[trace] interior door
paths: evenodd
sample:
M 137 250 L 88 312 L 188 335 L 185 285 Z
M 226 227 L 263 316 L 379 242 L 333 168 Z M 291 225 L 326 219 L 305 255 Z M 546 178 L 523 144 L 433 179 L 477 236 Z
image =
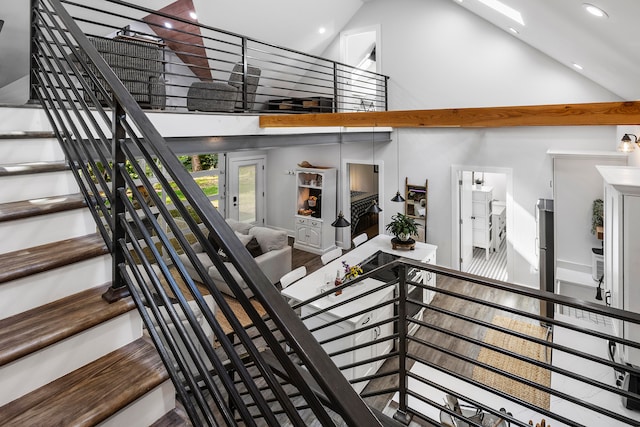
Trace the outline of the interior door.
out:
M 264 189 L 264 172 L 265 156 L 256 156 L 248 158 L 229 158 L 228 169 L 228 190 L 227 195 L 228 217 L 242 222 L 246 222 L 257 225 L 264 225 L 265 221 L 264 215 L 265 209 L 264 203 L 265 198 Z
M 460 256 L 461 260 L 460 267 L 461 271 L 466 272 L 471 263 L 473 255 L 473 249 L 472 208 L 472 171 L 461 171 L 459 178 L 459 195 L 460 199 L 459 202 L 460 210 L 459 214 L 460 234 Z

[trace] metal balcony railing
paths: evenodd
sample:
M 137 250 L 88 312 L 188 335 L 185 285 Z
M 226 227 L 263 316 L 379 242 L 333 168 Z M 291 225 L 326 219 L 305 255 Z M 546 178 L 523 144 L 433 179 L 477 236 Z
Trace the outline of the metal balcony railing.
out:
M 190 111 L 236 113 L 312 113 L 387 110 L 387 76 L 369 71 L 371 60 L 359 68 L 274 45 L 208 26 L 192 17 L 189 10 L 171 9 L 172 14 L 147 8 L 118 0 L 103 0 L 100 7 L 70 0 L 64 0 L 65 7 L 83 32 L 93 43 L 142 108 L 171 111 Z M 97 84 L 105 84 L 99 76 L 98 81 L 89 85 L 81 95 L 88 99 L 90 92 L 98 93 Z M 97 97 L 103 104 L 106 98 Z M 376 58 L 373 50 L 369 56 Z
M 622 324 L 635 328 L 640 320 L 640 315 L 597 304 L 484 278 L 401 258 L 336 287 L 317 284 L 322 293 L 292 306 L 366 402 L 374 408 L 405 422 L 432 423 L 450 426 L 525 426 L 540 424 L 543 419 L 551 426 L 640 425 L 640 396 L 635 385 L 640 369 L 623 361 L 622 353 L 639 348 L 640 343 L 622 337 Z M 538 315 L 541 302 L 551 303 L 556 315 L 551 318 Z

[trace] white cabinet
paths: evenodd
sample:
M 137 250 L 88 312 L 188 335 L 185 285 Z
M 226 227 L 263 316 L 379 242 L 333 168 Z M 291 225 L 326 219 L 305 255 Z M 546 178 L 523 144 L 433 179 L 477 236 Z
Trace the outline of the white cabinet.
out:
M 479 189 L 472 191 L 472 222 L 473 246 L 485 249 L 486 258 L 488 259 L 489 252 L 492 248 L 493 231 L 492 204 L 492 194 L 493 188 L 488 186 L 484 186 Z
M 506 207 L 503 205 L 497 205 L 495 202 L 492 206 L 492 226 L 495 231 L 493 238 L 493 250 L 496 251 L 499 249 L 506 236 Z
M 338 323 L 314 331 L 313 335 L 321 342 L 337 336 L 348 335 L 338 339 L 321 344 L 326 352 L 330 354 L 349 348 L 355 348 L 354 350 L 332 356 L 334 363 L 339 367 L 370 359 L 376 356 L 390 352 L 393 346 L 393 339 L 373 344 L 377 339 L 393 335 L 393 326 L 392 322 L 370 328 L 366 327 L 385 319 L 393 318 L 394 305 L 390 303 L 360 315 L 348 318 Z M 391 301 L 393 297 L 393 287 L 388 287 L 365 297 L 365 300 L 358 300 L 344 305 L 343 309 L 353 313 L 362 310 L 362 306 L 375 306 L 384 301 Z M 379 360 L 341 370 L 347 379 L 360 378 L 375 373 L 380 367 L 383 361 Z M 328 311 L 309 318 L 304 321 L 306 326 L 312 330 L 345 317 Z M 304 305 L 300 314 L 303 318 L 310 314 L 318 312 L 318 308 L 311 305 Z M 368 383 L 364 381 L 353 385 L 355 390 L 360 393 Z M 365 284 L 355 286 L 372 286 L 365 281 Z M 331 303 L 336 303 L 334 299 Z M 367 346 L 369 342 L 373 343 Z
M 415 273 L 409 271 L 409 277 L 414 281 L 428 286 L 435 287 L 436 285 L 436 274 L 428 271 L 419 270 L 415 270 Z M 437 292 L 425 289 L 418 289 L 417 292 L 422 292 L 422 302 L 429 305 Z M 430 254 L 425 258 L 420 261 L 429 264 L 436 264 L 436 248 L 434 247 Z M 420 307 L 416 313 L 412 317 L 417 320 L 422 321 L 423 319 L 424 308 Z M 418 328 L 419 324 L 412 324 L 408 332 L 411 336 Z M 409 297 L 415 299 L 419 298 L 414 297 L 412 293 L 416 291 L 415 285 L 408 288 Z M 412 310 L 410 306 L 408 310 Z
M 604 250 L 605 278 L 605 289 L 611 294 L 609 298 L 612 306 L 634 312 L 640 312 L 640 264 L 637 260 L 640 249 L 640 194 L 640 168 L 631 167 L 597 166 L 604 180 L 605 185 L 604 232 L 605 245 Z M 614 321 L 614 331 L 618 336 L 640 343 L 640 325 Z M 632 348 L 618 345 L 618 353 L 624 362 L 640 366 L 640 349 Z
M 322 226 L 323 222 L 315 219 L 304 218 L 296 217 L 296 235 L 295 240 L 297 244 L 304 245 L 315 248 L 321 248 L 322 236 Z
M 335 247 L 335 229 L 330 225 L 336 216 L 336 168 L 301 168 L 296 171 L 296 204 L 294 248 L 318 254 L 322 254 Z

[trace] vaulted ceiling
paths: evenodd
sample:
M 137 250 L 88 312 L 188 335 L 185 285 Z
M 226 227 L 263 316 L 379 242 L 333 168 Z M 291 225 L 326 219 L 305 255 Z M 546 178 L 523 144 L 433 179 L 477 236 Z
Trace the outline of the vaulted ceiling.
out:
M 640 61 L 640 40 L 637 29 L 640 16 L 640 0 L 500 0 L 505 4 L 521 13 L 525 25 L 518 24 L 485 5 L 485 0 L 414 0 L 412 1 L 453 2 L 459 5 L 462 13 L 473 13 L 569 67 L 576 63 L 583 67 L 580 73 L 626 100 L 640 99 L 640 85 L 636 76 Z M 261 40 L 314 54 L 321 55 L 358 10 L 369 2 L 398 0 L 326 0 L 313 2 L 294 0 L 235 0 L 231 2 L 215 2 L 208 0 L 191 0 L 200 22 Z M 0 13 L 0 18 L 6 22 L 0 33 L 0 88 L 27 74 L 28 64 L 29 2 L 23 1 L 5 5 Z M 606 11 L 608 18 L 596 18 L 586 13 L 583 5 L 588 1 Z M 135 0 L 140 4 L 154 9 L 171 8 L 171 0 Z M 105 6 L 109 4 L 103 0 L 88 0 L 82 3 L 95 3 Z M 510 33 L 510 26 L 517 30 L 518 34 Z M 321 34 L 317 31 L 321 26 L 326 30 Z

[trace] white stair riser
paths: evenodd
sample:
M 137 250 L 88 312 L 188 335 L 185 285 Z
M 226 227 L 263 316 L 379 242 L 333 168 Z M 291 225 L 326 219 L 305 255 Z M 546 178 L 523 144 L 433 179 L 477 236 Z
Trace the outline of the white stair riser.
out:
M 141 337 L 142 333 L 142 322 L 137 311 L 133 310 L 118 317 L 39 351 L 26 356 L 14 362 L 0 368 L 0 406 L 9 402 L 99 358 Z
M 76 209 L 67 211 L 38 216 L 0 223 L 0 253 L 10 252 L 67 239 L 96 233 L 96 226 L 90 212 L 86 209 Z
M 79 190 L 72 173 L 69 171 L 61 172 L 41 173 L 26 175 L 8 176 L 0 177 L 0 187 L 3 189 L 0 192 L 0 203 L 19 201 L 77 193 Z
M 0 122 L 0 132 L 19 131 L 52 131 L 51 126 L 44 110 L 38 106 L 31 108 L 0 107 L 0 113 L 3 118 Z
M 110 255 L 104 255 L 51 270 L 0 284 L 0 318 L 6 318 L 79 292 L 88 289 L 98 286 L 111 281 L 112 267 L 112 259 Z
M 27 162 L 54 161 L 62 161 L 66 158 L 57 140 L 52 138 L 40 138 L 30 139 L 26 139 L 6 139 L 0 140 L 0 157 L 2 164 L 22 163 Z
M 99 427 L 119 427 L 123 426 L 132 427 L 146 427 L 152 424 L 167 413 L 175 408 L 175 389 L 172 383 L 168 380 L 118 412 L 102 423 L 98 424 Z

